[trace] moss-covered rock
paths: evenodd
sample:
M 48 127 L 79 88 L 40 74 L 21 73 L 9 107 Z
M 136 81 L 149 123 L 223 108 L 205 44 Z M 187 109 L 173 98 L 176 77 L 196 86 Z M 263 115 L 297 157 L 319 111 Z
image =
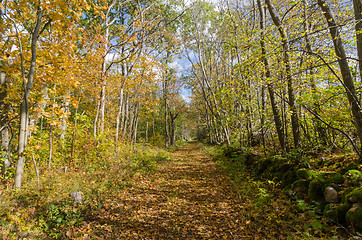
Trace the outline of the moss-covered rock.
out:
M 354 189 L 355 188 L 350 187 L 349 188 L 345 188 L 342 193 L 341 196 L 341 201 L 344 205 L 345 204 L 349 203 L 348 198 L 348 194 L 352 192 Z
M 287 172 L 283 174 L 282 179 L 282 186 L 285 187 L 292 184 L 293 182 L 297 180 L 297 176 L 295 172 L 293 171 L 287 171 Z
M 350 170 L 345 174 L 345 178 L 346 180 L 348 185 L 351 186 L 361 186 L 362 184 L 362 173 L 360 171 L 356 170 Z
M 345 180 L 342 174 L 335 172 L 324 172 L 320 173 L 320 176 L 323 177 L 323 178 L 328 180 L 328 182 L 336 184 L 343 184 Z
M 317 178 L 309 183 L 308 194 L 308 198 L 312 201 L 314 201 L 321 211 L 323 211 L 326 204 L 324 196 L 324 186 L 326 185 L 326 181 L 325 180 L 321 178 Z
M 317 172 L 307 169 L 303 168 L 302 169 L 298 169 L 296 173 L 298 178 L 302 180 L 310 180 L 310 181 L 320 176 L 319 175 Z
M 269 168 L 272 164 L 273 163 L 271 158 L 263 158 L 265 159 L 260 159 L 258 162 L 257 174 L 259 175 L 261 174 Z
M 275 172 L 273 175 L 272 181 L 273 180 L 274 182 L 278 182 L 282 181 L 283 175 L 283 173 L 279 172 Z
M 296 198 L 299 199 L 304 199 L 306 195 L 307 197 L 309 185 L 309 181 L 302 180 L 298 180 L 294 182 L 293 183 L 291 189 L 294 193 Z
M 327 204 L 324 210 L 323 215 L 325 217 L 333 221 L 338 221 L 337 208 L 336 209 L 335 204 Z
M 360 188 L 357 188 L 350 192 L 346 197 L 349 202 L 354 203 L 361 203 L 362 206 L 362 187 L 358 187 Z
M 243 157 L 245 166 L 250 169 L 251 169 L 254 164 L 259 160 L 259 156 L 251 152 L 246 152 Z
M 350 163 L 347 167 L 341 169 L 340 172 L 343 176 L 345 174 L 350 170 L 358 170 L 359 168 L 358 164 L 357 164 L 353 162 L 354 163 Z
M 289 171 L 293 168 L 293 165 L 287 163 L 283 163 L 279 165 L 278 170 L 280 172 L 284 172 L 282 173 Z
M 344 178 L 342 174 L 338 173 L 334 173 L 333 175 L 329 177 L 329 181 L 332 183 L 339 184 L 343 184 L 344 182 Z
M 345 225 L 346 223 L 346 214 L 351 207 L 351 205 L 349 204 L 342 204 L 338 206 L 337 206 L 336 210 L 337 218 L 337 222 L 340 224 Z
M 354 207 L 350 208 L 346 214 L 346 220 L 347 224 L 351 226 L 354 231 L 358 232 L 362 232 L 362 207 L 358 206 L 352 206 Z

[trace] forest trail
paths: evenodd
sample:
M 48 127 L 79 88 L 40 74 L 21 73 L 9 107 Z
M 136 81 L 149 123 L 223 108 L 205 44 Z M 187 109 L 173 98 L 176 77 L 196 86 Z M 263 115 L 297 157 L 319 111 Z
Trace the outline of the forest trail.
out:
M 172 160 L 162 165 L 154 172 L 146 176 L 142 176 L 128 189 L 121 195 L 120 214 L 116 224 L 120 238 L 143 239 L 238 239 L 244 238 L 243 227 L 246 221 L 240 214 L 237 208 L 238 204 L 231 188 L 217 164 L 204 154 L 199 148 L 198 143 L 192 143 L 184 146 L 172 154 Z
M 91 219 L 87 220 L 88 228 L 93 230 L 88 237 L 92 239 L 266 239 L 272 235 L 281 237 L 277 224 L 268 222 L 272 227 L 263 226 L 267 216 L 267 209 L 258 209 L 260 216 L 258 221 L 251 215 L 256 203 L 251 200 L 247 203 L 241 201 L 241 197 L 234 191 L 226 172 L 201 150 L 199 144 L 191 143 L 179 148 L 176 152 L 172 153 L 172 160 L 161 164 L 157 170 L 146 175 L 142 174 L 138 175 L 136 180 L 119 195 L 112 199 L 107 200 L 107 202 Z

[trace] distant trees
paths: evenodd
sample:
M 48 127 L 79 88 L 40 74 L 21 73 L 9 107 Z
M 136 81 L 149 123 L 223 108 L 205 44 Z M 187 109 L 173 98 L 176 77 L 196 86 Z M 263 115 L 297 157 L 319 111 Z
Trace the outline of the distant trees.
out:
M 192 51 L 188 52 L 193 63 L 191 81 L 195 102 L 198 106 L 203 127 L 207 129 L 205 138 L 212 142 L 239 143 L 245 145 L 255 144 L 255 139 L 261 135 L 259 144 L 263 143 L 275 145 L 274 136 L 278 138 L 279 148 L 285 152 L 293 148 L 324 149 L 352 148 L 361 155 L 360 118 L 360 81 L 358 68 L 360 63 L 355 57 L 359 53 L 360 43 L 360 33 L 361 5 L 360 1 L 348 2 L 328 2 L 319 0 L 317 5 L 310 1 L 273 1 L 269 0 L 243 1 L 226 1 L 221 2 L 216 9 L 199 0 L 195 6 L 209 10 L 207 14 L 196 7 L 190 12 L 186 22 L 189 27 L 185 30 L 184 41 Z M 357 43 L 353 40 L 357 35 Z

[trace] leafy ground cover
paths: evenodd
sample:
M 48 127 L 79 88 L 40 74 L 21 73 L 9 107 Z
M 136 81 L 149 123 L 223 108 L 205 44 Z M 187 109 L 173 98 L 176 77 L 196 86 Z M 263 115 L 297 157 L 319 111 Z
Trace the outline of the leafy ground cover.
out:
M 90 169 L 82 171 L 72 171 L 66 174 L 58 174 L 47 178 L 50 183 L 42 183 L 41 188 L 28 189 L 26 192 L 14 191 L 5 192 L 1 199 L 3 207 L 1 211 L 1 233 L 3 239 L 175 239 L 341 239 L 353 237 L 343 228 L 329 224 L 312 213 L 313 209 L 301 201 L 296 203 L 288 200 L 276 184 L 270 181 L 264 182 L 252 179 L 247 171 L 241 171 L 225 161 L 217 162 L 208 154 L 211 150 L 195 142 L 181 147 L 169 155 L 161 150 L 152 152 L 148 149 L 130 156 L 128 163 L 110 163 L 107 169 Z M 81 190 L 85 198 L 81 204 L 72 203 L 67 195 L 74 190 Z M 71 182 L 81 175 L 83 180 L 77 182 L 78 186 Z

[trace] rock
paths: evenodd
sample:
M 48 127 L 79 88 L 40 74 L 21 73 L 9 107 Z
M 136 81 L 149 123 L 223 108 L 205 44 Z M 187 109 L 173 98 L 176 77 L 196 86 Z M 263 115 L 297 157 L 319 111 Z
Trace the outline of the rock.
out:
M 320 175 L 317 172 L 303 168 L 302 169 L 298 169 L 296 173 L 298 178 L 302 180 L 310 180 L 310 181 L 318 177 Z
M 355 205 L 351 208 L 350 208 L 346 214 L 346 221 L 352 228 L 354 232 L 362 232 L 362 209 L 359 205 Z
M 325 199 L 327 203 L 337 203 L 338 201 L 338 193 L 333 187 L 329 186 L 327 188 L 326 186 L 324 193 Z
M 356 169 L 360 168 L 358 166 L 358 164 L 357 164 L 353 162 L 354 163 L 350 163 L 347 167 L 341 169 L 339 172 L 344 175 L 345 174 L 350 170 Z
M 308 192 L 309 183 L 308 181 L 300 180 L 296 180 L 292 185 L 292 191 L 294 192 L 297 199 L 304 199 L 304 196 L 306 196 Z
M 362 205 L 362 187 L 360 187 L 355 189 L 347 195 L 347 199 L 352 203 L 361 203 Z
M 309 183 L 308 193 L 308 197 L 310 200 L 315 202 L 317 207 L 320 211 L 323 211 L 326 204 L 326 202 L 324 196 L 324 190 L 325 180 L 317 178 Z
M 329 177 L 328 178 L 329 182 L 337 184 L 343 184 L 345 180 L 342 174 L 338 173 L 330 173 Z
M 346 214 L 351 207 L 349 204 L 342 204 L 338 206 L 336 210 L 337 214 L 337 222 L 340 224 L 344 225 L 346 222 Z
M 324 210 L 323 215 L 325 217 L 330 219 L 334 221 L 338 221 L 337 212 L 337 210 L 335 204 L 331 203 L 332 204 L 327 204 Z
M 282 186 L 284 186 L 284 187 L 289 185 L 293 183 L 293 182 L 297 180 L 297 177 L 295 171 L 288 171 L 282 175 Z
M 345 188 L 342 193 L 341 196 L 341 202 L 344 204 L 349 204 L 348 198 L 348 194 L 352 192 L 354 189 L 350 187 L 349 188 Z
M 70 193 L 70 196 L 72 200 L 76 203 L 81 203 L 82 201 L 82 193 L 79 191 L 75 192 Z
M 345 179 L 347 180 L 347 184 L 350 186 L 361 186 L 362 184 L 362 173 L 360 171 L 356 170 L 349 170 L 345 175 Z

